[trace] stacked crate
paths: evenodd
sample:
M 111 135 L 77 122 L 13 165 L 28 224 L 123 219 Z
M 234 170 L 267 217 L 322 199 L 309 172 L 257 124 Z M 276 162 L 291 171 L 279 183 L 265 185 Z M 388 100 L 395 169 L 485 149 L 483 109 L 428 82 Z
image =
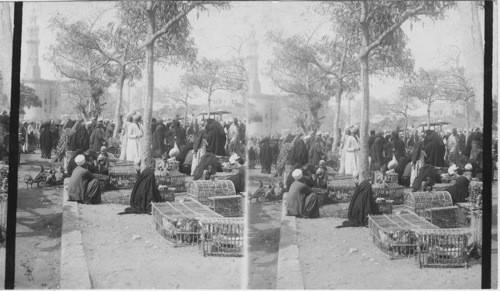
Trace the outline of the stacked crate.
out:
M 457 206 L 453 206 L 452 197 L 447 191 L 434 191 L 428 192 L 424 191 L 422 192 L 413 192 L 405 194 L 405 207 L 416 213 L 416 214 L 425 218 L 437 226 L 443 228 L 455 228 L 459 226 L 459 210 Z
M 467 247 L 469 238 L 472 234 L 470 229 L 462 229 L 424 229 L 416 230 L 415 232 L 418 242 L 418 259 L 420 267 L 468 267 L 468 252 Z
M 348 177 L 337 177 L 334 179 L 330 179 L 327 181 L 328 195 L 327 199 L 323 202 L 328 203 L 335 203 L 350 202 L 354 194 L 356 187 L 355 181 L 352 177 L 346 176 Z
M 109 188 L 114 189 L 132 189 L 136 182 L 138 177 L 137 171 L 133 162 L 125 161 L 117 161 L 114 165 L 110 165 L 109 172 Z

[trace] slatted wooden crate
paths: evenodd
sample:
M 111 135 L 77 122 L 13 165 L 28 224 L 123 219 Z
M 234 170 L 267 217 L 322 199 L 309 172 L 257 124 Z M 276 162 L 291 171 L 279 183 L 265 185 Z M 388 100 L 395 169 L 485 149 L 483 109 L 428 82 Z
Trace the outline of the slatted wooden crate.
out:
M 443 207 L 429 208 L 425 209 L 422 216 L 435 225 L 441 228 L 459 228 L 459 220 L 458 218 L 459 214 L 459 210 L 457 206 L 446 206 L 448 207 Z
M 393 200 L 383 200 L 377 202 L 378 208 L 380 213 L 384 214 L 388 214 L 388 215 L 392 214 L 393 210 Z
M 133 163 L 128 161 L 118 161 L 113 165 L 109 167 L 109 189 L 132 189 L 136 182 L 138 177 L 137 171 Z
M 187 194 L 201 203 L 209 206 L 210 200 L 207 198 L 215 196 L 229 196 L 236 195 L 236 191 L 233 182 L 228 180 L 219 180 L 215 181 L 207 180 L 196 180 L 189 183 L 187 189 Z
M 188 176 L 177 171 L 156 171 L 155 174 L 156 180 L 158 185 L 168 186 L 170 188 L 174 188 L 176 193 L 186 192 L 186 185 L 188 180 L 187 178 Z
M 471 181 L 469 185 L 469 189 L 468 190 L 469 194 L 469 198 L 468 201 L 472 203 L 476 203 L 479 201 L 477 201 L 480 196 L 482 196 L 483 186 L 483 182 L 473 181 Z
M 340 180 L 334 179 L 336 180 L 329 180 L 327 185 L 328 189 L 328 197 L 325 203 L 333 203 L 350 202 L 354 194 L 356 187 L 356 185 L 353 179 L 344 179 Z
M 432 224 L 423 218 L 413 213 L 401 213 L 403 214 L 381 215 L 370 215 L 368 224 L 370 230 L 372 241 L 381 251 L 388 255 L 390 259 L 395 259 L 399 258 L 415 256 L 417 249 L 417 239 L 415 235 L 415 230 L 420 229 L 438 229 L 438 227 Z
M 170 202 L 175 202 L 175 188 L 171 188 L 167 186 L 160 185 L 158 188 L 160 195 L 161 196 L 163 201 Z
M 151 212 L 155 225 L 155 230 L 175 247 L 186 246 L 198 244 L 202 241 L 200 237 L 202 226 L 200 220 L 210 218 L 221 218 L 222 216 L 207 207 L 196 201 L 186 199 L 182 201 L 174 202 L 152 203 L 152 212 Z
M 234 176 L 237 173 L 235 172 L 218 172 L 211 176 L 216 180 L 226 180 L 230 177 Z
M 209 201 L 209 207 L 216 212 L 226 217 L 237 217 L 242 215 L 241 202 L 241 195 L 231 195 L 229 196 L 216 196 L 208 197 Z
M 442 207 L 453 206 L 451 195 L 445 191 L 432 191 L 430 192 L 413 192 L 405 194 L 405 206 L 412 211 L 419 215 L 423 215 L 425 209 L 430 208 Z
M 202 230 L 202 248 L 204 256 L 243 256 L 244 252 L 244 218 L 215 218 L 213 219 L 205 219 L 201 220 Z
M 433 186 L 432 187 L 433 191 L 444 191 L 448 188 L 452 186 L 452 184 L 450 183 L 437 183 Z
M 462 229 L 438 229 L 416 230 L 415 232 L 418 242 L 418 259 L 420 267 L 468 267 L 468 250 L 467 252 L 468 241 L 472 234 L 470 229 Z
M 382 185 L 378 184 L 372 186 L 372 190 L 373 192 L 374 198 L 383 198 L 387 200 L 393 200 L 393 204 L 396 205 L 400 205 L 404 204 L 405 190 L 405 188 L 401 186 L 393 187 L 389 187 L 386 185 Z
M 398 180 L 398 174 L 393 172 L 388 172 L 374 171 L 373 174 L 373 184 L 397 184 Z

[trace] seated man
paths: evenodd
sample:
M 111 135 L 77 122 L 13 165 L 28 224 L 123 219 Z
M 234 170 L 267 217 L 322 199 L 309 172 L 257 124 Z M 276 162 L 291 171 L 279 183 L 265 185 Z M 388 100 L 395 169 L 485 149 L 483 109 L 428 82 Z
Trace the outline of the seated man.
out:
M 441 177 L 437 172 L 432 164 L 425 164 L 425 165 L 421 167 L 418 174 L 415 179 L 413 183 L 413 192 L 419 191 L 423 191 L 426 189 L 422 190 L 421 187 L 422 189 L 422 184 L 425 180 L 426 183 L 427 181 L 426 186 L 432 187 L 433 186 L 437 183 L 441 183 Z
M 98 154 L 97 163 L 97 173 L 105 175 L 108 175 L 109 173 L 109 159 L 108 154 L 106 151 L 106 147 L 102 146 L 101 149 L 99 156 Z
M 290 216 L 294 216 L 302 218 L 317 218 L 320 216 L 319 211 L 319 203 L 317 195 L 313 192 L 311 188 L 306 185 L 303 181 L 303 175 L 302 170 L 297 169 L 292 172 L 292 176 L 295 181 L 291 185 L 288 191 L 288 196 L 286 201 L 287 215 Z
M 69 195 L 68 200 L 88 204 L 97 204 L 101 203 L 101 192 L 100 188 L 99 181 L 87 168 L 87 164 L 83 155 L 78 155 L 75 159 L 77 166 L 73 171 L 69 181 L 68 192 Z

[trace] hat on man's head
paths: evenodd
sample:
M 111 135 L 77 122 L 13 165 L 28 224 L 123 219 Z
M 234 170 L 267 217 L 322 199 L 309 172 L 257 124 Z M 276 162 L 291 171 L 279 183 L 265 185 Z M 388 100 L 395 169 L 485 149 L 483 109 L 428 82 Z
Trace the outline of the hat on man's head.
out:
M 82 166 L 85 162 L 85 156 L 83 155 L 79 155 L 75 157 L 75 162 L 78 166 Z
M 292 177 L 296 180 L 300 180 L 303 176 L 303 173 L 301 169 L 295 169 L 292 173 Z

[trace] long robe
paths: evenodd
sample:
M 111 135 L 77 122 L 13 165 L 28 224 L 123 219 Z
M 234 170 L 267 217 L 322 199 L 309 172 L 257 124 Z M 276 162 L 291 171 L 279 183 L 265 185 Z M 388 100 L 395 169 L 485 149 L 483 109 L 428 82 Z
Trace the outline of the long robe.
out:
M 208 143 L 207 148 L 207 152 L 212 153 L 218 156 L 226 156 L 225 151 L 226 135 L 222 126 L 217 122 L 212 120 L 207 122 L 206 129 L 206 138 Z
M 469 181 L 466 177 L 462 176 L 456 179 L 455 184 L 450 187 L 446 188 L 445 191 L 449 192 L 452 198 L 453 204 L 455 204 L 468 201 L 466 200 L 469 196 L 469 194 L 468 190 L 470 182 Z
M 321 160 L 325 153 L 324 149 L 320 141 L 318 140 L 314 142 L 309 151 L 309 163 L 311 163 L 314 165 L 318 165 L 320 160 Z
M 90 137 L 90 149 L 94 150 L 95 152 L 99 152 L 101 147 L 103 146 L 105 141 L 106 141 L 105 136 L 105 134 L 102 126 L 100 125 L 99 125 L 94 128 Z
M 165 125 L 161 123 L 156 126 L 156 128 L 153 133 L 152 142 L 153 156 L 156 158 L 161 158 L 162 155 L 165 151 L 166 146 L 165 141 L 166 133 L 167 129 Z
M 305 143 L 302 139 L 299 139 L 295 144 L 291 151 L 291 164 L 299 164 L 302 166 L 308 163 L 309 161 L 308 153 L 306 144 Z
M 77 201 L 82 203 L 93 204 L 97 204 L 101 203 L 101 190 L 99 186 L 99 180 L 88 170 L 78 165 L 73 171 L 70 179 L 68 187 L 69 201 Z
M 40 141 L 40 146 L 42 154 L 42 158 L 45 158 L 50 159 L 51 155 L 51 151 L 53 146 L 52 134 L 50 130 L 50 124 L 47 122 L 42 124 L 41 128 Z
M 237 194 L 243 192 L 245 192 L 245 168 L 242 166 L 238 171 L 238 173 L 227 178 L 227 180 L 228 180 L 232 181 L 235 187 L 235 190 Z
M 139 139 L 142 135 L 141 131 L 136 123 L 133 122 L 128 124 L 127 129 L 127 143 L 126 160 L 129 161 L 136 161 L 134 160 L 140 157 L 139 140 Z
M 262 173 L 269 174 L 271 173 L 271 168 L 273 160 L 273 151 L 271 147 L 269 138 L 265 138 L 261 143 L 260 148 L 260 160 L 262 168 Z
M 222 172 L 222 166 L 215 155 L 212 153 L 207 153 L 202 157 L 201 158 L 199 163 L 196 167 L 193 173 L 193 180 L 197 180 L 201 179 L 203 175 L 203 171 L 208 169 L 208 166 L 211 166 L 212 169 L 210 174 L 214 174 L 217 172 Z
M 441 177 L 436 171 L 433 165 L 431 164 L 425 164 L 420 170 L 418 174 L 413 182 L 412 189 L 413 187 L 413 192 L 420 191 L 422 184 L 422 182 L 429 178 L 429 182 L 426 186 L 432 186 L 436 184 L 437 183 L 441 183 Z
M 201 159 L 206 153 L 207 142 L 206 139 L 205 130 L 204 129 L 200 130 L 199 130 L 193 144 L 193 159 L 191 167 L 191 175 L 193 175 L 195 170 Z
M 121 134 L 121 152 L 119 158 L 120 161 L 125 161 L 127 160 L 126 156 L 127 150 L 127 146 L 128 140 L 127 135 L 129 122 L 125 122 L 122 129 L 123 132 Z
M 405 144 L 403 140 L 399 139 L 399 137 L 393 137 L 391 140 L 392 148 L 393 150 L 397 160 L 398 160 L 406 155 L 405 146 Z
M 437 167 L 445 167 L 444 157 L 446 149 L 443 141 L 438 134 L 434 132 L 429 136 L 427 136 L 424 148 L 427 156 L 425 160 L 426 164 L 431 164 Z
M 351 135 L 352 136 L 347 136 L 345 143 L 345 147 L 344 145 L 346 151 L 344 165 L 345 169 L 344 170 L 346 174 L 354 174 L 355 172 L 359 173 L 358 169 L 357 158 L 357 149 L 359 149 L 358 141 L 357 141 L 355 137 Z
M 385 165 L 384 153 L 384 149 L 385 139 L 381 136 L 377 136 L 374 141 L 373 145 L 370 149 L 370 153 L 369 155 L 371 159 L 370 170 L 375 171 L 379 171 L 381 166 Z
M 77 151 L 75 150 L 81 149 L 82 151 L 86 151 L 89 147 L 89 135 L 84 123 L 80 122 L 81 123 L 76 124 L 74 128 L 75 130 L 75 134 L 73 134 L 70 138 L 68 145 L 68 149 L 71 151 Z
M 368 221 L 368 215 L 374 215 L 379 214 L 379 210 L 372 193 L 372 187 L 369 181 L 365 180 L 356 187 L 355 192 L 351 200 L 348 211 L 348 220 L 352 226 L 363 226 L 367 225 Z
M 287 211 L 286 215 L 307 218 L 317 218 L 320 216 L 319 209 L 319 201 L 317 196 L 312 190 L 312 189 L 305 184 L 299 181 L 294 181 L 291 185 L 288 191 L 288 196 L 286 200 L 286 207 Z
M 130 206 L 134 213 L 151 213 L 151 202 L 161 202 L 162 199 L 157 187 L 154 172 L 154 170 L 150 168 L 147 168 L 143 170 L 133 188 L 130 199 Z

